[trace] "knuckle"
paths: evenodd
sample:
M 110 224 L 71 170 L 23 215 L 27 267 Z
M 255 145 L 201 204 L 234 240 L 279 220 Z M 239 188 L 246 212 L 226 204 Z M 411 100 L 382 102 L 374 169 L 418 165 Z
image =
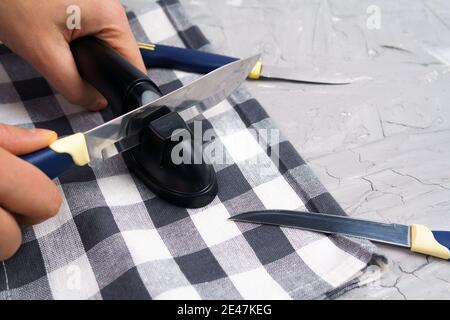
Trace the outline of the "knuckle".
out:
M 115 14 L 123 16 L 125 14 L 125 10 L 120 1 L 116 0 L 111 0 L 113 1 L 109 1 L 109 5 L 110 5 L 112 10 Z
M 104 14 L 104 18 L 121 18 L 125 16 L 126 16 L 125 10 L 121 3 L 117 0 L 107 0 L 103 1 L 99 2 L 101 12 Z

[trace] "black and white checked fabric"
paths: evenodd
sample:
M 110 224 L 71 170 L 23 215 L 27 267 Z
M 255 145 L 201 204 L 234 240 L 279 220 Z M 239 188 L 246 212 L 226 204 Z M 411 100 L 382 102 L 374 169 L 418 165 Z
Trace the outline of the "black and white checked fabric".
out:
M 344 213 L 288 141 L 281 139 L 277 147 L 280 159 L 279 168 L 275 166 L 251 129 L 269 129 L 275 127 L 261 105 L 242 87 L 227 100 L 205 111 L 195 107 L 180 112 L 186 120 L 203 120 L 203 129 L 214 128 L 230 162 L 216 166 L 219 188 L 218 197 L 207 207 L 193 210 L 175 207 L 155 197 L 142 183 L 129 173 L 120 155 L 95 168 L 75 168 L 56 181 L 64 199 L 61 210 L 55 218 L 24 230 L 23 246 L 13 258 L 0 264 L 0 299 L 185 299 L 210 299 L 214 298 L 237 299 L 306 299 L 327 297 L 359 285 L 359 274 L 374 262 L 375 248 L 370 242 L 291 229 L 235 223 L 226 220 L 229 216 L 252 209 L 279 208 Z M 61 136 L 89 129 L 111 118 L 110 112 L 90 113 L 68 103 L 57 93 L 23 60 L 0 44 L 0 122 L 28 127 L 51 128 Z M 144 41 L 209 50 L 208 42 L 196 26 L 191 25 L 179 3 L 173 0 L 148 4 L 145 10 L 129 14 L 129 19 L 138 41 Z M 150 70 L 150 76 L 166 93 L 191 81 L 197 76 L 170 70 Z M 259 174 L 262 159 L 266 170 L 264 175 Z M 251 160 L 257 157 L 260 161 L 258 167 Z

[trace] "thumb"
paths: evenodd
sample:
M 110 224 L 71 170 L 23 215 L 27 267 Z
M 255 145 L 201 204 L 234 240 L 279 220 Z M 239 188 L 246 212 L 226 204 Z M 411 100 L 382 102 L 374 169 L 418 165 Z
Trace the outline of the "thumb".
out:
M 20 155 L 32 152 L 46 147 L 56 140 L 57 136 L 56 132 L 44 129 L 31 129 L 31 130 L 4 124 L 0 124 L 0 147 L 16 155 Z

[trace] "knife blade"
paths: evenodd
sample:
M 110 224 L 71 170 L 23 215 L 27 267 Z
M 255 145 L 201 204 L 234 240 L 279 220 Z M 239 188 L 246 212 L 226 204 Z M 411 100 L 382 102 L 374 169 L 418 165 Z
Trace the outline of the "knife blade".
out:
M 410 225 L 394 224 L 389 224 L 323 213 L 314 213 L 298 211 L 282 210 L 264 210 L 241 213 L 228 219 L 238 222 L 242 222 L 271 225 L 283 227 L 289 227 L 330 234 L 340 234 L 408 248 L 412 251 L 441 258 L 446 260 L 450 260 L 450 231 L 432 231 L 423 225 L 415 224 Z
M 21 156 L 22 159 L 38 167 L 51 178 L 55 178 L 74 165 L 83 166 L 87 164 L 94 166 L 119 152 L 125 151 L 139 143 L 135 138 L 142 128 L 134 125 L 131 128 L 128 124 L 136 118 L 143 118 L 154 110 L 154 107 L 166 106 L 174 110 L 200 104 L 201 103 L 207 107 L 214 105 L 228 97 L 235 89 L 241 85 L 260 56 L 256 55 L 242 60 L 238 60 L 226 65 L 207 74 L 195 81 L 153 101 L 84 133 L 77 133 L 59 139 L 46 148 Z M 120 144 L 120 150 L 113 151 L 118 144 Z
M 322 70 L 316 69 L 309 65 L 307 66 L 298 66 L 293 68 L 265 65 L 261 63 L 260 67 L 258 64 L 254 67 L 253 72 L 249 76 L 250 79 L 267 79 L 282 80 L 296 82 L 318 84 L 338 85 L 349 84 L 356 80 L 342 75 L 342 74 L 336 72 L 332 73 L 328 72 L 323 72 Z
M 210 53 L 202 51 L 185 48 L 181 48 L 158 44 L 138 43 L 139 48 L 144 61 L 147 67 L 172 68 L 184 71 L 199 73 L 206 73 L 238 59 L 234 57 Z M 266 65 L 259 60 L 254 66 L 248 77 L 250 79 L 256 80 L 261 79 L 269 79 L 282 80 L 305 83 L 337 85 L 348 84 L 360 79 L 346 76 L 340 73 L 322 68 L 314 68 L 311 64 L 306 64 L 293 68 L 289 68 Z

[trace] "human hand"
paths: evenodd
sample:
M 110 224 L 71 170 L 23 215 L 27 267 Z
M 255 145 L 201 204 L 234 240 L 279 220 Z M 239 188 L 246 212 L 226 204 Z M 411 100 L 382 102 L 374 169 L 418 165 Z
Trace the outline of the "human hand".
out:
M 98 110 L 103 108 L 107 105 L 107 101 L 100 93 L 87 83 L 83 81 L 78 72 L 70 48 L 69 43 L 77 38 L 88 35 L 93 35 L 105 42 L 142 71 L 146 74 L 146 70 L 127 20 L 126 14 L 121 4 L 116 0 L 62 0 L 42 1 L 20 0 L 0 0 L 0 41 L 4 42 L 8 47 L 28 61 L 71 103 L 85 106 L 91 110 Z M 81 10 L 81 28 L 72 30 L 67 27 L 67 8 L 72 5 L 77 5 Z
M 54 216 L 58 211 L 61 204 L 61 197 L 55 184 L 43 173 L 39 169 L 17 157 L 17 155 L 25 154 L 46 147 L 58 138 L 55 132 L 42 129 L 35 129 L 31 130 L 0 124 L 0 250 L 0 261 L 8 259 L 17 251 L 21 244 L 21 230 L 19 224 L 36 224 Z

